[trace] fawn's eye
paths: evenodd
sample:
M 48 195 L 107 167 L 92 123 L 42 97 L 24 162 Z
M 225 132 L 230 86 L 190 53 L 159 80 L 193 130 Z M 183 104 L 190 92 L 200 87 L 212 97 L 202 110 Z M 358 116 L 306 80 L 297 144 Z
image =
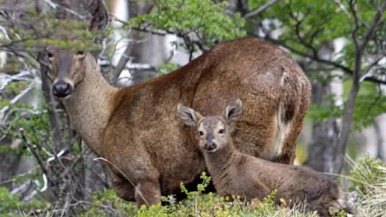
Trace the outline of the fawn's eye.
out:
M 203 131 L 199 131 L 199 135 L 202 136 L 204 134 Z
M 222 134 L 226 131 L 224 129 L 220 129 L 218 132 L 220 134 Z

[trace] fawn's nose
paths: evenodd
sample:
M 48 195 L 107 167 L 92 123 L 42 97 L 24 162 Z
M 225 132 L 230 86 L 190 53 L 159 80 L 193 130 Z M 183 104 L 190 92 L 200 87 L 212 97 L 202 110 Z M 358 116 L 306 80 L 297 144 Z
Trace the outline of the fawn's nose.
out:
M 71 94 L 72 92 L 72 88 L 70 84 L 64 81 L 61 80 L 57 82 L 53 85 L 52 91 L 54 96 L 61 98 L 63 98 Z
M 204 149 L 208 151 L 213 151 L 217 148 L 217 144 L 212 141 L 208 141 L 204 146 Z

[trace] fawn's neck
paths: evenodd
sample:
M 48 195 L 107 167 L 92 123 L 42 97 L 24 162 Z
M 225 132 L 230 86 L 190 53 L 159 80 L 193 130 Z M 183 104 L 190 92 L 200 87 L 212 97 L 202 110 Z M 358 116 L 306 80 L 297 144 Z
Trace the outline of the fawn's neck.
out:
M 214 179 L 220 178 L 226 174 L 230 168 L 231 164 L 236 161 L 240 153 L 235 147 L 233 143 L 233 141 L 229 141 L 225 146 L 218 150 L 214 152 L 209 152 L 205 151 L 204 154 L 205 159 L 208 170 L 215 182 L 217 181 Z

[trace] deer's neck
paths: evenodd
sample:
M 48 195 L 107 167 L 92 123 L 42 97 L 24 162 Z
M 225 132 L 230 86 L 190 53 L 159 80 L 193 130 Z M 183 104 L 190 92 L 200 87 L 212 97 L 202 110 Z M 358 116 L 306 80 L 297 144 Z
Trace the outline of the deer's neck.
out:
M 101 136 L 108 123 L 109 119 L 114 108 L 114 96 L 119 90 L 109 85 L 100 72 L 98 66 L 94 66 L 87 70 L 86 70 L 84 79 L 74 87 L 74 93 L 63 101 L 70 119 L 71 123 L 77 132 L 86 143 L 97 155 L 101 156 L 101 146 L 100 142 L 102 141 Z
M 216 179 L 220 179 L 217 182 L 221 180 L 224 177 L 226 177 L 230 169 L 233 162 L 237 161 L 238 157 L 240 156 L 240 152 L 236 149 L 232 141 L 230 141 L 230 142 L 220 149 L 215 152 L 204 152 L 204 155 L 207 167 L 210 174 L 211 174 L 214 181 L 216 184 Z

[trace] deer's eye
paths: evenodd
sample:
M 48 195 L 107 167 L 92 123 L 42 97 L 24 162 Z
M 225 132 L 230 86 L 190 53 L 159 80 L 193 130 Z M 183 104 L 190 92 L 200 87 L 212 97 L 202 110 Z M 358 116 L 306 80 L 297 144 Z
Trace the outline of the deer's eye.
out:
M 49 52 L 47 52 L 47 57 L 50 59 L 54 57 L 53 53 Z
M 203 131 L 199 131 L 199 135 L 202 136 L 204 134 Z
M 221 129 L 217 132 L 220 134 L 224 134 L 225 130 L 223 129 Z

